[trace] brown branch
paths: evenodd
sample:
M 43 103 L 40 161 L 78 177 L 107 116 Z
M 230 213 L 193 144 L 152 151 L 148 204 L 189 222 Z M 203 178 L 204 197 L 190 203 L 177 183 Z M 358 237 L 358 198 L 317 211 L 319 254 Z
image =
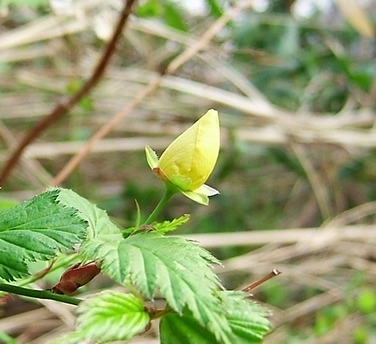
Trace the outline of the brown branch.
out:
M 58 103 L 54 109 L 45 117 L 39 122 L 32 129 L 23 139 L 12 153 L 6 164 L 2 170 L 0 176 L 0 185 L 4 184 L 7 178 L 20 159 L 23 152 L 28 145 L 35 139 L 47 128 L 58 119 L 68 112 L 72 107 L 78 103 L 80 99 L 88 93 L 100 80 L 108 64 L 116 49 L 116 44 L 120 37 L 127 20 L 132 12 L 132 8 L 136 0 L 126 0 L 115 30 L 112 37 L 107 46 L 101 58 L 91 76 L 81 88 L 66 101 Z

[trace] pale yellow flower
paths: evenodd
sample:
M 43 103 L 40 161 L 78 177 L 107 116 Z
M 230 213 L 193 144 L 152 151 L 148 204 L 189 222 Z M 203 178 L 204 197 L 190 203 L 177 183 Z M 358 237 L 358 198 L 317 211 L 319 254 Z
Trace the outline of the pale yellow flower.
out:
M 149 165 L 153 170 L 157 176 L 166 182 L 173 185 L 186 196 L 201 204 L 208 204 L 208 197 L 219 193 L 218 191 L 204 184 L 212 172 L 216 163 L 218 157 L 220 145 L 220 129 L 219 125 L 218 112 L 214 110 L 209 110 L 206 114 L 173 141 L 163 153 L 159 160 L 154 152 L 150 147 L 146 147 L 147 158 Z

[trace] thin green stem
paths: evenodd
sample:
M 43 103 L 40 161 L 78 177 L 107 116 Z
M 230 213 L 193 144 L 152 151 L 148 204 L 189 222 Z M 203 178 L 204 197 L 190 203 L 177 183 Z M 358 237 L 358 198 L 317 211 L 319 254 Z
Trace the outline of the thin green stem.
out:
M 161 211 L 166 205 L 170 199 L 176 192 L 176 191 L 170 188 L 166 188 L 164 196 L 162 198 L 153 211 L 150 215 L 146 220 L 143 225 L 148 225 L 155 221 L 157 217 Z
M 8 284 L 0 284 L 0 291 L 24 296 L 34 298 L 45 299 L 49 299 L 73 305 L 77 305 L 83 300 L 72 297 L 65 295 L 56 294 L 49 291 L 35 290 L 27 288 L 15 286 Z

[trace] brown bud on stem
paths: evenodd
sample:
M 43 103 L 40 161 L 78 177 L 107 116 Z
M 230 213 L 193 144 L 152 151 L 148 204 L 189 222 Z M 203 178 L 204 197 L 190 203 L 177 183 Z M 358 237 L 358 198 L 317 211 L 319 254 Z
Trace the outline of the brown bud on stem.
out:
M 95 262 L 90 262 L 90 263 L 80 266 L 80 263 L 76 264 L 64 272 L 61 277 L 59 283 L 52 288 L 51 291 L 57 294 L 64 294 L 64 295 L 73 293 L 75 291 L 80 287 L 86 284 L 91 281 L 94 277 L 100 273 L 100 269 Z

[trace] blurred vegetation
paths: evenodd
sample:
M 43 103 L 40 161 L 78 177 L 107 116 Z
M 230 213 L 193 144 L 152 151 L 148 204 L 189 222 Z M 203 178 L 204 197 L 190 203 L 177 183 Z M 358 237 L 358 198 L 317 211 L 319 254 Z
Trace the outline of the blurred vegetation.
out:
M 246 233 L 274 230 L 275 238 L 264 243 L 244 241 L 244 245 L 229 246 L 224 242 L 212 249 L 224 261 L 225 271 L 218 270 L 225 284 L 237 288 L 277 267 L 284 273 L 258 289 L 254 297 L 273 307 L 275 330 L 264 343 L 376 343 L 375 250 L 369 238 L 357 234 L 319 241 L 284 242 L 281 230 L 315 228 L 319 236 L 333 226 L 338 230 L 365 228 L 375 232 L 376 190 L 376 143 L 374 135 L 376 89 L 375 42 L 376 5 L 372 2 L 354 1 L 356 9 L 347 13 L 338 2 L 292 1 L 259 1 L 244 7 L 226 24 L 202 50 L 186 63 L 137 108 L 106 139 L 125 139 L 108 148 L 104 139 L 85 159 L 64 184 L 108 210 L 117 222 L 125 226 L 133 225 L 136 217 L 136 199 L 145 217 L 158 201 L 163 190 L 146 165 L 143 148 L 148 143 L 160 153 L 168 140 L 175 136 L 211 107 L 220 111 L 223 141 L 219 162 L 209 183 L 221 192 L 205 209 L 176 196 L 165 216 L 169 219 L 187 212 L 192 214 L 190 222 L 180 230 L 178 234 L 217 233 L 221 232 Z M 60 99 L 73 93 L 89 75 L 102 51 L 119 10 L 117 1 L 82 1 L 66 2 L 66 8 L 59 10 L 45 1 L 34 7 L 22 6 L 26 1 L 6 1 L 0 15 L 0 90 L 1 162 L 5 162 L 15 145 Z M 98 87 L 64 118 L 49 128 L 31 146 L 28 154 L 3 187 L 0 207 L 5 208 L 10 199 L 23 199 L 42 190 L 78 150 L 76 143 L 83 143 L 125 106 L 175 58 L 213 28 L 213 24 L 241 1 L 205 0 L 195 9 L 184 1 L 162 0 L 140 1 L 119 45 L 116 55 Z M 55 25 L 48 26 L 46 19 L 55 19 Z

